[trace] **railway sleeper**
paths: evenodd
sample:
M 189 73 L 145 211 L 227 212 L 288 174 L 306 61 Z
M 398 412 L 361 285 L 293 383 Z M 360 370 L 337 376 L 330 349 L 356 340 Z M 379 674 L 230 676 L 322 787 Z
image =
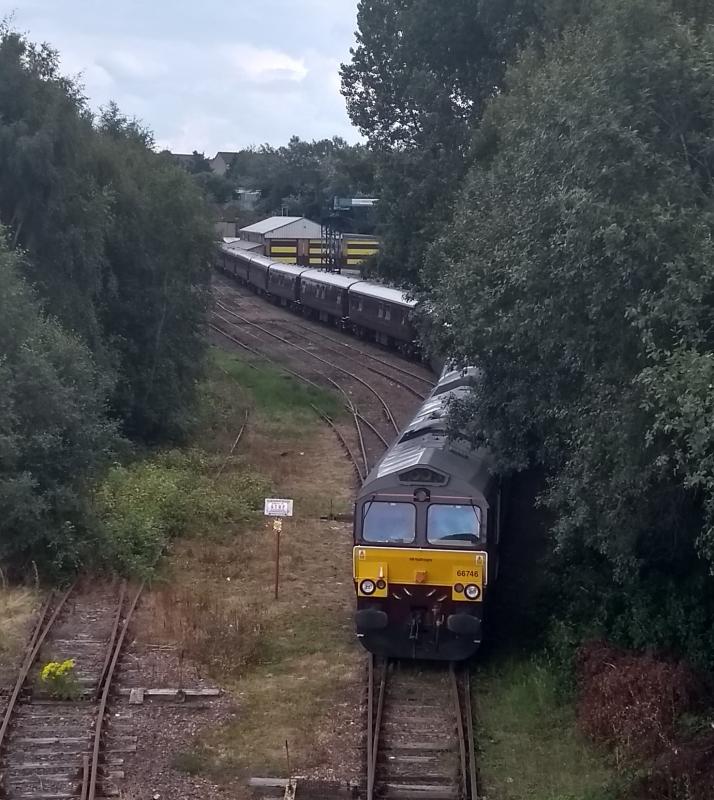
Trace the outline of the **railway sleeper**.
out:
M 434 784 L 399 783 L 385 783 L 377 787 L 376 793 L 378 797 L 393 800 L 413 800 L 417 798 L 421 800 L 458 800 L 460 792 L 457 786 L 452 783 L 448 785 Z
M 380 742 L 380 749 L 385 751 L 390 750 L 395 751 L 412 752 L 447 752 L 451 751 L 456 752 L 456 746 L 454 742 L 412 741 L 390 741 L 383 738 Z

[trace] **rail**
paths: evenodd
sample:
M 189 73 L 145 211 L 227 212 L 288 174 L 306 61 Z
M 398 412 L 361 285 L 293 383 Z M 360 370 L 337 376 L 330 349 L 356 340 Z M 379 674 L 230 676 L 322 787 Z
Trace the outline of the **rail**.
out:
M 399 433 L 399 428 L 389 406 L 381 395 L 364 379 L 352 372 L 334 363 L 287 339 L 248 319 L 232 310 L 217 300 L 217 307 L 244 323 L 293 348 L 304 353 L 318 361 L 348 376 L 363 386 L 374 395 L 382 407 L 387 419 L 397 434 Z
M 38 620 L 26 649 L 26 655 L 21 667 L 6 710 L 2 725 L 0 727 L 0 756 L 16 704 L 29 673 L 44 642 L 56 619 L 76 585 L 73 583 L 60 597 L 49 618 L 45 621 L 55 595 L 55 592 L 51 592 L 41 610 Z
M 96 718 L 95 730 L 91 761 L 89 767 L 89 776 L 86 800 L 95 800 L 97 787 L 99 768 L 99 762 L 104 719 L 113 677 L 130 622 L 144 588 L 143 582 L 133 598 L 124 618 L 121 630 L 117 636 L 119 617 L 117 617 L 117 623 L 110 638 L 110 645 L 108 649 L 112 654 L 104 677 L 100 703 Z M 119 607 L 121 611 L 125 594 L 125 587 L 123 587 Z
M 364 472 L 357 466 L 357 472 L 363 482 L 370 469 L 370 466 L 360 422 L 367 426 L 386 448 L 388 447 L 387 441 L 377 428 L 358 411 L 349 395 L 341 385 L 329 376 L 321 375 L 325 380 L 342 395 L 345 407 L 352 417 L 354 422 L 364 466 Z M 298 372 L 285 366 L 257 348 L 251 347 L 213 323 L 209 323 L 210 328 L 244 349 L 260 357 L 280 370 L 292 376 L 313 388 L 320 390 L 322 388 L 315 382 Z M 229 325 L 236 327 L 231 321 L 214 312 L 216 318 Z M 336 431 L 334 424 L 330 419 L 330 427 Z
M 450 798 L 454 800 L 479 800 L 469 675 L 468 669 L 449 664 L 448 677 L 438 668 L 428 668 L 422 673 L 417 672 L 419 665 L 384 659 L 378 689 L 376 689 L 377 658 L 370 654 L 368 662 L 366 746 L 366 799 L 415 796 L 427 800 Z M 385 725 L 390 725 L 390 738 L 384 746 L 389 748 L 389 757 L 379 761 Z M 419 772 L 412 777 L 404 773 L 404 765 L 420 762 Z M 433 740 L 428 740 L 429 725 L 423 714 L 431 714 L 428 720 L 435 731 Z M 451 771 L 449 756 L 452 752 L 456 758 L 455 771 Z M 414 706 L 414 679 L 418 688 L 416 694 L 420 699 Z M 387 702 L 387 682 L 391 685 L 389 706 Z M 455 731 L 451 740 L 444 734 L 448 730 Z M 402 681 L 408 681 L 400 687 L 400 671 Z M 414 757 L 421 750 L 425 755 Z M 395 740 L 395 727 L 399 733 Z
M 401 387 L 411 394 L 421 400 L 425 400 L 426 395 L 409 385 L 404 380 L 368 364 L 360 364 L 366 369 L 380 376 Z M 335 348 L 322 344 L 325 349 L 344 358 L 345 357 L 357 364 L 361 363 L 355 356 L 346 356 L 342 354 Z M 332 341 L 336 341 L 329 337 L 323 334 L 319 331 L 314 331 L 306 326 L 297 326 L 303 329 L 308 330 L 312 332 L 321 339 Z M 316 341 L 303 333 L 296 334 L 310 343 Z M 357 352 L 362 353 L 365 358 L 372 358 L 372 356 L 364 351 L 357 350 Z M 292 329 L 292 325 L 288 326 L 288 320 L 284 323 L 279 323 L 291 328 L 291 333 L 296 333 Z M 418 376 L 412 375 L 413 378 L 418 379 Z

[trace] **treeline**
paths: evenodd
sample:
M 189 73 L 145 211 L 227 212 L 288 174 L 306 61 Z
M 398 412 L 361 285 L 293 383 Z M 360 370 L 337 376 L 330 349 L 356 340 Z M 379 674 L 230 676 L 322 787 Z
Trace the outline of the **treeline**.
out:
M 592 2 L 380 2 L 360 4 L 360 39 L 343 83 L 352 116 L 395 170 L 394 191 L 408 200 L 386 204 L 386 268 L 420 286 L 433 314 L 429 345 L 484 368 L 484 378 L 470 402 L 455 409 L 454 424 L 493 449 L 505 474 L 534 469 L 546 477 L 539 500 L 551 520 L 547 563 L 532 566 L 550 578 L 548 603 L 540 617 L 559 644 L 575 644 L 584 637 L 604 635 L 621 644 L 685 655 L 696 664 L 714 667 L 714 145 L 714 14 L 710 3 L 603 0 Z
M 92 491 L 110 463 L 131 440 L 144 443 L 182 439 L 191 424 L 197 380 L 202 370 L 204 316 L 208 298 L 211 227 L 203 199 L 188 175 L 154 152 L 151 134 L 111 105 L 96 119 L 89 111 L 79 85 L 59 74 L 57 53 L 1 26 L 0 39 L 0 301 L 0 564 L 21 569 L 33 560 L 45 569 L 69 569 L 101 556 L 101 531 L 92 508 Z
M 257 219 L 279 213 L 285 208 L 290 215 L 303 216 L 320 221 L 330 207 L 334 197 L 373 196 L 376 189 L 376 161 L 372 152 L 365 145 L 350 145 L 339 137 L 310 141 L 293 136 L 285 146 L 275 147 L 267 144 L 238 151 L 225 176 L 212 174 L 209 160 L 201 153 L 195 153 L 190 168 L 195 180 L 205 191 L 209 199 L 230 213 L 232 200 L 238 188 L 257 190 L 261 195 L 252 215 Z M 365 214 L 357 220 L 365 232 L 372 232 L 376 222 L 371 214 Z M 248 221 L 243 213 L 243 221 Z

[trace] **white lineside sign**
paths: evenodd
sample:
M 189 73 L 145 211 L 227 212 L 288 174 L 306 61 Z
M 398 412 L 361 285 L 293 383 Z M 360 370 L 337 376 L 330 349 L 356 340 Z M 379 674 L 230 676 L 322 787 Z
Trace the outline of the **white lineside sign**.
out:
M 264 498 L 264 516 L 283 517 L 293 517 L 293 499 L 277 498 Z

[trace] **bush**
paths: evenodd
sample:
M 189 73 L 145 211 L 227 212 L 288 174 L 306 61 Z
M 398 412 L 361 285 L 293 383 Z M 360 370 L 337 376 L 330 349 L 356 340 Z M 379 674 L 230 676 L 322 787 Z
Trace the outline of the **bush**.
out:
M 585 733 L 614 750 L 620 768 L 633 776 L 631 796 L 645 800 L 710 800 L 714 791 L 714 739 L 711 720 L 706 717 L 708 692 L 701 679 L 681 663 L 618 649 L 602 642 L 591 642 L 581 648 L 578 654 L 578 677 L 579 683 L 578 722 Z
M 627 653 L 600 641 L 583 646 L 579 653 L 578 673 L 580 685 L 578 715 L 580 727 L 594 739 L 615 748 L 619 761 L 633 761 L 654 756 L 672 748 L 676 740 L 678 724 L 685 714 L 693 711 L 702 695 L 702 687 L 692 671 L 682 664 L 658 659 L 651 655 Z
M 105 559 L 117 571 L 142 577 L 152 576 L 159 558 L 172 537 L 191 532 L 209 533 L 221 524 L 243 522 L 261 507 L 266 490 L 266 483 L 261 477 L 241 470 L 224 472 L 216 479 L 217 465 L 220 460 L 195 450 L 190 452 L 169 451 L 129 466 L 116 465 L 96 492 L 96 506 L 104 529 Z

